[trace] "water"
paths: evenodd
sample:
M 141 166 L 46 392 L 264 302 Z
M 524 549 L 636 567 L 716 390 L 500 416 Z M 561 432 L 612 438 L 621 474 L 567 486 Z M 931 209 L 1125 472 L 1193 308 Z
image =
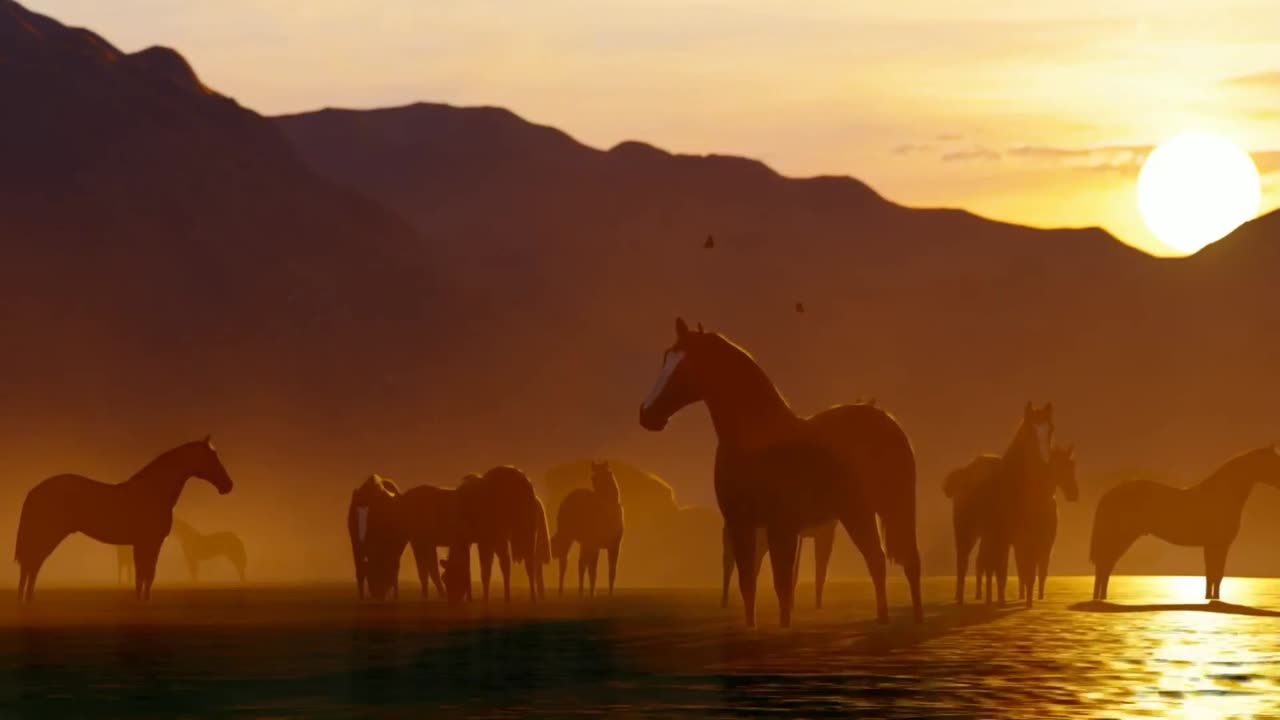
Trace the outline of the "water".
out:
M 453 612 L 438 602 L 356 603 L 347 587 L 158 590 L 152 604 L 139 607 L 118 590 L 44 590 L 32 608 L 0 608 L 0 717 L 224 717 L 319 718 L 498 717 L 598 715 L 621 717 L 708 717 L 792 715 L 803 717 L 1235 717 L 1280 716 L 1280 611 L 1280 580 L 1226 579 L 1222 595 L 1239 606 L 1220 604 L 1205 612 L 1202 578 L 1113 578 L 1111 608 L 1072 607 L 1089 596 L 1091 579 L 1051 578 L 1048 599 L 1031 610 L 951 605 L 949 577 L 926 581 L 927 622 L 918 628 L 908 621 L 903 584 L 891 585 L 892 622 L 885 627 L 871 622 L 872 604 L 867 583 L 832 584 L 824 610 L 812 610 L 811 588 L 801 585 L 802 607 L 791 631 L 779 630 L 772 601 L 761 607 L 762 628 L 745 631 L 737 597 L 728 611 L 718 608 L 718 592 L 704 590 L 626 591 L 611 599 L 557 600 L 532 610 L 522 592 L 508 609 L 499 604 Z

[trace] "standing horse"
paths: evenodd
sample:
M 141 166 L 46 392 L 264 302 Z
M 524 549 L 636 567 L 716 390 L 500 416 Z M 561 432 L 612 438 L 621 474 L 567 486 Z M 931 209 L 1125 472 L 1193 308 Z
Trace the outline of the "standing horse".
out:
M 996 474 L 1000 464 L 1000 455 L 980 455 L 965 466 L 950 473 L 944 481 L 944 493 L 951 499 L 956 556 L 956 579 L 955 602 L 964 604 L 964 588 L 970 554 L 992 518 Z M 1049 557 L 1056 535 L 1057 522 L 1056 505 L 1052 493 L 1053 488 L 1060 488 L 1067 500 L 1074 501 L 1078 498 L 1073 447 L 1064 448 L 1055 445 L 1050 450 L 1047 470 L 1052 483 L 1048 495 L 1037 494 L 1026 515 L 1015 516 L 1013 521 L 1027 523 L 1042 597 Z M 983 598 L 982 585 L 984 577 L 996 570 L 999 564 L 980 548 L 979 553 L 988 559 L 989 567 L 980 567 L 975 575 L 975 590 L 978 601 Z M 1024 597 L 1020 583 L 1020 599 Z
M 173 523 L 173 533 L 178 537 L 193 581 L 198 581 L 199 567 L 200 563 L 218 557 L 225 557 L 234 567 L 242 583 L 245 579 L 247 557 L 243 542 L 235 533 L 225 531 L 208 534 L 201 534 L 188 524 L 180 519 L 175 519 Z
M 446 593 L 450 603 L 457 603 L 467 595 L 471 586 L 470 569 L 470 545 L 477 544 L 480 554 L 482 590 L 487 601 L 492 558 L 497 555 L 504 582 L 504 601 L 510 601 L 510 562 L 514 561 L 525 565 L 528 576 L 531 599 L 537 601 L 538 537 L 545 532 L 545 514 L 529 480 L 523 472 L 511 466 L 501 466 L 490 470 L 482 476 L 471 475 L 464 479 L 455 492 L 454 532 L 450 542 L 448 558 L 441 562 Z
M 579 544 L 578 581 L 579 597 L 584 593 L 584 573 L 590 577 L 590 595 L 594 597 L 599 551 L 605 549 L 608 557 L 609 595 L 613 595 L 618 557 L 624 530 L 623 511 L 618 484 L 608 462 L 598 463 L 592 461 L 592 489 L 579 488 L 572 491 L 561 501 L 556 518 L 556 533 L 550 539 L 552 555 L 558 559 L 559 571 L 559 594 L 563 595 L 564 577 L 570 548 L 575 542 Z
M 1280 488 L 1280 448 L 1269 446 L 1241 454 L 1225 463 L 1201 483 L 1185 489 L 1179 489 L 1148 481 L 1131 481 L 1116 486 L 1103 495 L 1096 508 L 1090 548 L 1090 559 L 1095 565 L 1094 600 L 1106 600 L 1110 577 L 1118 560 L 1137 538 L 1151 534 L 1175 545 L 1202 547 L 1205 561 L 1206 599 L 1219 600 L 1227 553 L 1239 530 L 1241 510 L 1256 482 Z
M 1020 583 L 1031 584 L 1035 571 L 1032 561 L 1035 553 L 1030 550 L 1036 536 L 1029 528 L 1026 519 L 1032 512 L 1036 497 L 1052 490 L 1047 470 L 1048 449 L 1051 445 L 1053 428 L 1053 406 L 1051 402 L 1038 409 L 1027 401 L 1022 420 L 1009 446 L 995 467 L 985 522 L 982 529 L 977 568 L 981 580 L 985 581 L 986 601 L 992 603 L 992 580 L 996 582 L 999 601 L 1004 603 L 1009 553 L 1012 548 L 1018 561 L 1017 569 Z M 1024 599 L 1028 608 L 1032 601 L 1029 596 Z
M 210 438 L 188 443 L 163 453 L 125 482 L 113 485 L 70 474 L 53 476 L 41 482 L 29 491 L 23 503 L 16 540 L 15 559 L 20 564 L 19 596 L 25 603 L 31 600 L 37 577 L 44 561 L 69 534 L 80 532 L 102 543 L 133 546 L 136 596 L 140 599 L 149 599 L 160 549 L 172 526 L 172 511 L 188 479 L 195 477 L 208 481 L 223 496 L 231 491 L 233 484 L 217 455 Z
M 1037 589 L 1037 598 L 1043 600 L 1049 562 L 1056 537 L 1058 521 L 1055 491 L 1060 490 L 1067 501 L 1072 502 L 1077 501 L 1079 492 L 1075 476 L 1074 446 L 1061 447 L 1056 444 L 1050 447 L 1047 468 L 1049 483 L 1047 491 L 1038 493 L 1032 498 L 1026 514 L 1020 518 L 1026 525 L 1024 532 L 1027 542 L 1022 551 L 1029 554 L 1026 561 L 1034 570 L 1030 581 L 1019 585 L 1019 598 L 1028 599 L 1023 595 Z M 1034 587 L 1038 581 L 1038 588 Z
M 369 579 L 370 560 L 369 543 L 370 515 L 375 510 L 384 511 L 401 492 L 393 482 L 374 473 L 352 492 L 347 518 L 347 527 L 351 545 L 359 598 L 364 599 Z M 398 549 L 393 561 L 384 557 L 382 562 L 395 562 L 394 572 L 382 575 L 391 578 L 389 588 L 392 594 L 398 598 L 399 558 L 408 539 L 401 542 L 389 534 L 381 538 L 388 546 L 382 550 L 384 555 Z
M 798 548 L 795 577 L 798 583 L 798 570 L 802 544 L 805 537 L 814 540 L 815 556 L 815 608 L 821 608 L 822 604 L 824 587 L 836 533 L 836 521 L 832 521 L 816 527 L 807 528 L 801 532 Z M 723 568 L 721 608 L 727 608 L 729 599 L 729 588 L 736 561 L 727 525 L 722 532 L 722 556 Z M 754 570 L 758 576 L 762 567 L 767 548 L 767 536 L 764 528 L 758 528 L 755 542 L 756 552 Z
M 757 528 L 765 527 L 782 625 L 789 627 L 794 600 L 794 574 L 799 538 L 802 530 L 838 519 L 866 560 L 875 588 L 878 621 L 888 622 L 885 587 L 886 557 L 903 565 L 910 586 L 915 621 L 922 621 L 919 554 L 915 534 L 915 458 L 906 434 L 890 415 L 870 405 L 839 405 L 809 418 L 799 418 L 749 353 L 717 333 L 690 330 L 682 319 L 676 319 L 676 341 L 665 353 L 657 382 L 640 407 L 639 424 L 650 431 L 660 431 L 677 411 L 700 400 L 706 404 L 718 439 L 715 463 L 715 493 L 739 563 L 739 584 L 748 628 L 755 625 L 756 576 L 746 559 L 755 559 Z M 877 531 L 877 514 L 884 529 L 884 549 Z

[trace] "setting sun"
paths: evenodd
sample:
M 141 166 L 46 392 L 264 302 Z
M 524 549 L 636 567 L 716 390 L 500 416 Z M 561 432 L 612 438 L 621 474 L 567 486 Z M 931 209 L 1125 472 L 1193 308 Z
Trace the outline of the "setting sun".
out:
M 1143 219 L 1154 235 L 1173 250 L 1190 254 L 1225 236 L 1241 224 L 1256 216 L 1261 199 L 1261 189 L 1258 171 L 1250 156 L 1227 139 L 1209 133 L 1187 132 L 1155 148 L 1144 163 L 1137 181 L 1138 205 Z

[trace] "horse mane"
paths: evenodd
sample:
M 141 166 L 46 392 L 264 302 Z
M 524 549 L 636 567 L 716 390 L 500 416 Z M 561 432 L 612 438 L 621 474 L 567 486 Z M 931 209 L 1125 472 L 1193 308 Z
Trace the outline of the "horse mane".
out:
M 1243 480 L 1268 482 L 1256 476 L 1260 464 L 1273 467 L 1280 473 L 1280 451 L 1274 446 L 1268 445 L 1241 453 L 1227 461 L 1205 479 L 1191 487 L 1196 488 Z M 1280 488 L 1280 474 L 1269 483 Z
M 767 390 L 770 397 L 774 397 L 783 408 L 790 412 L 790 404 L 780 390 L 749 351 L 719 333 L 709 332 L 699 332 L 692 336 L 698 340 L 705 341 L 708 348 L 720 359 L 726 361 L 723 366 L 716 369 L 721 377 L 729 376 L 731 382 L 735 380 L 747 384 L 758 386 Z
M 131 476 L 125 483 L 139 482 L 144 481 L 159 472 L 167 468 L 179 457 L 185 457 L 188 453 L 201 448 L 209 448 L 206 441 L 191 441 L 175 447 L 160 454 Z

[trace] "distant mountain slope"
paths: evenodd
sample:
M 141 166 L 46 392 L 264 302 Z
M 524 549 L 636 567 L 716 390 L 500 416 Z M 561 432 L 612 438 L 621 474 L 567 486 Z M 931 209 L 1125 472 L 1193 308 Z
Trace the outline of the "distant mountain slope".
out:
M 713 440 L 702 410 L 691 410 L 660 436 L 639 429 L 634 410 L 651 383 L 676 314 L 723 332 L 751 349 L 801 413 L 871 395 L 903 421 L 919 455 L 922 541 L 947 568 L 941 476 L 974 454 L 1002 448 L 1026 399 L 1057 401 L 1059 437 L 1077 442 L 1083 473 L 1118 466 L 1209 469 L 1233 452 L 1278 439 L 1275 217 L 1263 218 L 1190 260 L 1158 260 L 1133 251 L 1098 229 L 1038 230 L 987 220 L 962 211 L 904 208 L 850 178 L 787 179 L 752 159 L 674 155 L 635 141 L 601 152 L 500 109 L 423 105 L 366 112 L 330 111 L 266 120 L 205 86 L 177 52 L 156 48 L 129 56 L 99 38 L 0 0 L 0 471 L 0 505 L 13 509 L 37 477 L 68 469 L 122 477 L 166 446 L 213 430 L 243 482 L 223 508 L 277 542 L 312 539 L 294 554 L 327 569 L 344 557 L 339 516 L 351 484 L 377 469 L 403 482 L 451 484 L 463 472 L 509 461 L 537 471 L 582 455 L 629 458 L 669 479 L 688 503 L 709 503 Z M 1070 508 L 1067 522 L 1088 523 L 1085 509 Z

